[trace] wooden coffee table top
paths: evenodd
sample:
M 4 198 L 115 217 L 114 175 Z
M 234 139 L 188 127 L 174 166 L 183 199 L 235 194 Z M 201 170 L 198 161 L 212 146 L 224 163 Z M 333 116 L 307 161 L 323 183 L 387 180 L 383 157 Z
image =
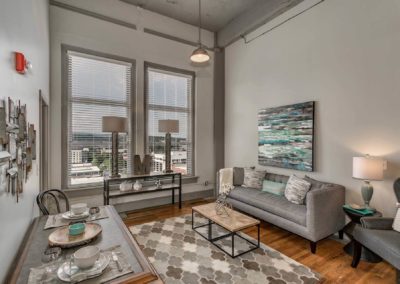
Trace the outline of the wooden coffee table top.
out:
M 241 213 L 232 209 L 226 209 L 230 216 L 222 216 L 217 214 L 215 208 L 215 203 L 210 203 L 208 204 L 192 207 L 192 210 L 200 214 L 226 229 L 232 232 L 236 232 L 256 225 L 260 223 L 260 221 L 251 217 Z

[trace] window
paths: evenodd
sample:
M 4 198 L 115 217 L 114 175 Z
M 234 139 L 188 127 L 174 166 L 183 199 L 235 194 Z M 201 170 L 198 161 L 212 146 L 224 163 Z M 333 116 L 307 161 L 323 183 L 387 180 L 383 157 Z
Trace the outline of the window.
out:
M 145 71 L 146 83 L 145 99 L 146 101 L 146 129 L 147 133 L 146 146 L 146 151 L 153 156 L 153 163 L 152 168 L 154 172 L 165 170 L 165 133 L 158 132 L 158 121 L 168 119 L 179 120 L 179 133 L 171 133 L 171 144 L 172 148 L 171 155 L 171 167 L 173 171 L 188 175 L 194 175 L 194 161 L 193 157 L 194 153 L 194 114 L 193 110 L 194 74 L 193 72 L 146 63 Z
M 127 117 L 131 122 L 132 84 L 132 75 L 134 71 L 134 63 L 113 58 L 99 56 L 68 50 L 66 54 L 67 63 L 66 74 L 66 100 L 67 110 L 65 119 L 67 123 L 64 136 L 66 141 L 65 160 L 65 170 L 63 174 L 67 177 L 66 184 L 68 188 L 93 186 L 102 182 L 104 171 L 111 172 L 111 133 L 102 133 L 102 116 L 118 116 Z M 131 165 L 131 156 L 132 137 L 131 133 L 119 133 L 119 157 L 118 161 L 120 174 L 130 173 Z

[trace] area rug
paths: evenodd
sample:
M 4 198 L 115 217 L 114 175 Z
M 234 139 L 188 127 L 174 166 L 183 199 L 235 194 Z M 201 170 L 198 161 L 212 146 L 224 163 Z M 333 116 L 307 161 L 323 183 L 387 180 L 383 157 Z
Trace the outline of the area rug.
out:
M 147 223 L 130 227 L 131 232 L 165 283 L 205 284 L 218 283 L 237 283 L 243 284 L 258 283 L 319 283 L 320 276 L 307 267 L 263 244 L 257 249 L 236 258 L 232 258 L 191 229 L 191 215 L 185 215 L 180 217 L 171 218 L 160 221 Z M 248 249 L 249 243 L 236 236 L 235 241 L 235 254 Z M 228 232 L 216 225 L 212 225 L 213 236 L 221 235 Z M 231 247 L 231 238 L 219 240 L 219 244 L 229 251 Z M 196 215 L 196 225 L 204 224 L 208 221 Z M 254 241 L 251 237 L 242 233 L 242 236 Z M 204 227 L 202 234 L 207 234 L 207 227 Z

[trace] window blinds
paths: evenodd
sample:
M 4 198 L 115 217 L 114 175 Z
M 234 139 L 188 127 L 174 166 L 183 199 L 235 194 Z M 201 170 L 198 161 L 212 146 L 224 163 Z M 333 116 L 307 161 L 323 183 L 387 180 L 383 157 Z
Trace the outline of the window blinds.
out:
M 165 169 L 165 133 L 158 132 L 158 121 L 168 119 L 179 120 L 179 133 L 171 133 L 172 139 L 171 165 L 173 170 L 188 175 L 194 175 L 193 156 L 193 140 L 194 136 L 193 131 L 193 86 L 194 76 L 182 73 L 146 66 L 146 92 L 145 96 L 146 100 L 147 136 L 147 151 L 153 155 L 153 171 L 160 171 Z
M 102 116 L 116 116 L 127 117 L 130 122 L 132 88 L 131 83 L 135 65 L 131 63 L 69 51 L 67 55 L 68 64 L 68 129 L 62 131 L 68 131 L 68 139 L 67 148 L 68 156 L 67 165 L 68 187 L 81 187 L 102 182 L 104 171 L 110 172 L 111 162 L 111 133 L 102 133 Z M 132 137 L 131 133 L 119 133 L 119 153 L 118 157 L 120 173 L 129 173 L 131 166 L 131 150 Z

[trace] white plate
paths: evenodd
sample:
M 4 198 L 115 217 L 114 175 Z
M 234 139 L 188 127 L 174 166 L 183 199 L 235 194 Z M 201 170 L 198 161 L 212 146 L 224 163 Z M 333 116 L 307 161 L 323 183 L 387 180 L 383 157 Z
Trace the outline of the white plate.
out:
M 78 273 L 82 273 L 86 275 L 81 278 L 87 279 L 92 278 L 94 278 L 100 276 L 104 271 L 109 264 L 110 262 L 110 258 L 103 253 L 100 253 L 100 257 L 99 258 L 95 263 L 93 267 L 86 269 L 79 269 L 74 263 L 70 268 L 70 263 L 69 261 L 65 262 L 58 268 L 57 275 L 59 279 L 65 282 L 71 282 L 71 275 L 74 275 Z
M 68 220 L 74 219 L 72 220 L 77 219 L 83 219 L 89 217 L 90 213 L 89 215 L 89 210 L 88 210 L 83 213 L 78 215 L 74 215 L 71 211 L 68 211 L 62 214 L 62 217 L 65 219 L 70 219 Z

